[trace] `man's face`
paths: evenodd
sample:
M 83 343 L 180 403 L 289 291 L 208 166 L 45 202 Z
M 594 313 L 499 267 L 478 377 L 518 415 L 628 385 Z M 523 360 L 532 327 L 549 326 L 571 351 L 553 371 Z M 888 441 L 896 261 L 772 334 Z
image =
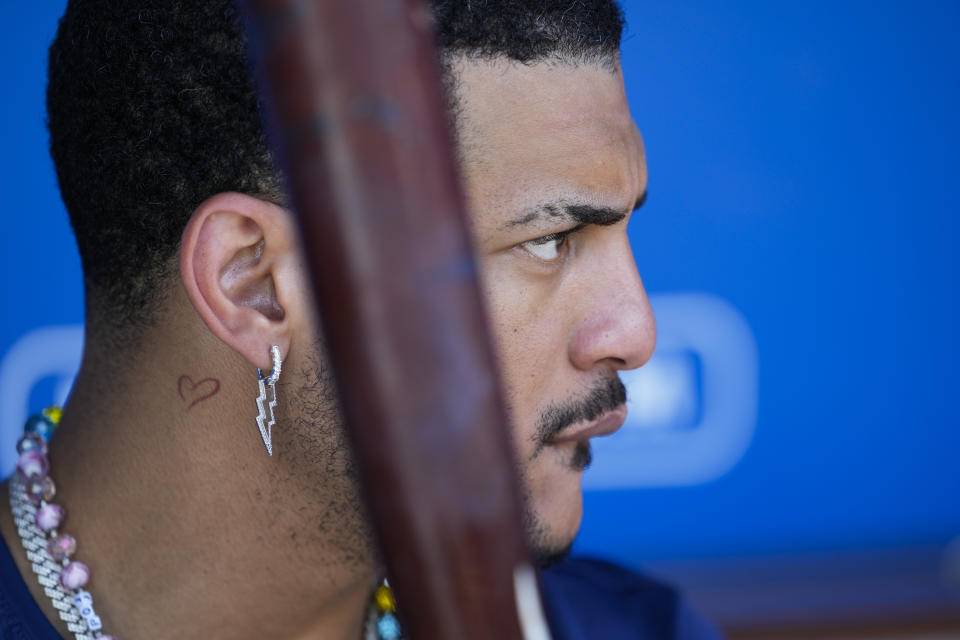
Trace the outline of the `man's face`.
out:
M 646 169 L 641 138 L 629 115 L 621 75 L 596 66 L 523 65 L 492 61 L 458 64 L 458 130 L 462 167 L 488 311 L 498 349 L 526 501 L 526 516 L 531 545 L 543 559 L 563 552 L 573 540 L 581 518 L 581 473 L 589 458 L 588 436 L 617 428 L 624 418 L 624 392 L 616 371 L 638 367 L 650 357 L 655 343 L 655 323 L 631 253 L 626 230 L 631 212 L 646 193 Z M 338 411 L 329 403 L 336 395 L 322 346 L 302 368 L 306 375 L 294 394 L 281 390 L 292 442 L 283 450 L 296 474 L 277 476 L 275 495 L 296 495 L 312 504 L 296 511 L 310 515 L 295 540 L 308 540 L 316 520 L 323 523 L 324 536 L 338 535 L 328 546 L 346 563 L 364 564 L 369 551 L 367 529 Z M 313 471 L 326 468 L 325 482 L 317 483 Z
M 582 516 L 581 473 L 590 460 L 588 437 L 618 428 L 625 415 L 623 388 L 616 376 L 618 370 L 637 368 L 650 359 L 655 343 L 654 319 L 628 244 L 627 226 L 631 213 L 646 194 L 647 173 L 642 141 L 629 113 L 621 74 L 595 65 L 535 64 L 481 61 L 458 63 L 458 127 L 463 172 L 488 308 L 491 317 L 514 431 L 514 439 L 527 496 L 528 527 L 535 549 L 546 556 L 563 550 L 573 541 Z

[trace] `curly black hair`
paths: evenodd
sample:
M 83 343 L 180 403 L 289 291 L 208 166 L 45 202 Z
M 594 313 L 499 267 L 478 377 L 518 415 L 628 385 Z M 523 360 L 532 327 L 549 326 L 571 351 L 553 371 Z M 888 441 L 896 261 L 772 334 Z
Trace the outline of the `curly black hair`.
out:
M 261 110 L 246 59 L 246 45 L 238 14 L 231 0 L 70 0 L 50 49 L 47 105 L 51 152 L 80 253 L 87 297 L 88 319 L 128 334 L 149 325 L 166 292 L 184 227 L 194 209 L 209 196 L 226 191 L 244 192 L 282 205 L 284 197 L 261 123 Z M 503 57 L 527 64 L 543 60 L 616 63 L 624 20 L 615 0 L 434 0 L 435 27 L 441 56 Z

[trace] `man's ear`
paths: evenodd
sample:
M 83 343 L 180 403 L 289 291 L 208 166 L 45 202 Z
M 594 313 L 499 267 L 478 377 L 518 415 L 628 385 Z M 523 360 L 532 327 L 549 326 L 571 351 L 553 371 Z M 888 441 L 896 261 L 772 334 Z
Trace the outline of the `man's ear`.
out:
M 293 325 L 297 322 L 290 315 L 301 311 L 296 301 L 304 298 L 298 288 L 304 285 L 292 220 L 288 212 L 277 205 L 240 193 L 221 193 L 206 200 L 193 213 L 184 231 L 180 249 L 180 273 L 182 282 L 195 309 L 214 335 L 243 356 L 254 366 L 268 372 L 272 366 L 270 351 L 272 345 L 278 345 L 283 358 L 289 353 Z

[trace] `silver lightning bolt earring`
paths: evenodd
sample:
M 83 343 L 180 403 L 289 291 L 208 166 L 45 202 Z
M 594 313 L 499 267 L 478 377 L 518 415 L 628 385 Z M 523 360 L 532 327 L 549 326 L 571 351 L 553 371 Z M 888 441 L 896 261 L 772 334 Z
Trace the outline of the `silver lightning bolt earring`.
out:
M 275 345 L 271 347 L 272 369 L 269 375 L 265 378 L 258 367 L 257 371 L 259 394 L 256 400 L 258 411 L 256 420 L 263 442 L 268 454 L 272 457 L 272 427 L 275 423 L 274 409 L 277 405 L 276 389 L 275 385 L 280 375 L 282 364 L 279 347 Z M 267 401 L 268 395 L 267 388 L 271 391 L 269 402 Z M 269 419 L 266 417 L 269 412 Z

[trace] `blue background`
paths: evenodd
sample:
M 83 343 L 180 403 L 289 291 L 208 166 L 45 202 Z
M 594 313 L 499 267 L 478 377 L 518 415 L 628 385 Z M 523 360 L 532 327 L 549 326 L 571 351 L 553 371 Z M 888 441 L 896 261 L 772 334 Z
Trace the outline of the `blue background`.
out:
M 639 268 L 650 291 L 705 290 L 726 298 L 742 311 L 756 334 L 760 366 L 758 426 L 747 454 L 726 476 L 704 487 L 608 492 L 590 495 L 582 546 L 593 551 L 616 549 L 624 558 L 765 553 L 836 547 L 944 542 L 960 534 L 960 421 L 957 417 L 958 357 L 958 172 L 960 164 L 960 6 L 953 2 L 628 2 L 629 27 L 622 53 L 632 110 L 647 143 L 651 197 L 631 230 Z M 616 528 L 605 516 L 620 513 Z
M 710 294 L 737 310 L 756 342 L 757 398 L 749 445 L 723 475 L 684 486 L 637 486 L 588 491 L 586 518 L 578 550 L 613 557 L 633 566 L 676 560 L 766 557 L 945 545 L 960 535 L 960 421 L 956 420 L 958 343 L 957 171 L 960 166 L 960 5 L 954 2 L 768 2 L 628 1 L 623 60 L 633 114 L 646 139 L 650 176 L 649 201 L 630 228 L 638 265 L 650 293 L 697 292 Z M 33 327 L 82 323 L 82 298 L 79 262 L 47 154 L 42 107 L 46 52 L 64 2 L 20 3 L 0 3 L 0 76 L 4 81 L 0 175 L 6 232 L 2 238 L 4 314 L 0 321 L 0 356 Z M 605 464 L 600 447 L 594 465 Z

